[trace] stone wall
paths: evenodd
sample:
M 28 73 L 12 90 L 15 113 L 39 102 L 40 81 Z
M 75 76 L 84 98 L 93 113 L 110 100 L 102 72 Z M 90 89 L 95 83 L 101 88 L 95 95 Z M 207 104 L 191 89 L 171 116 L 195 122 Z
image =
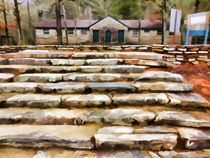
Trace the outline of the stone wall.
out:
M 103 20 L 99 26 L 95 25 L 88 30 L 87 29 L 87 34 L 83 34 L 81 33 L 81 29 L 77 29 L 77 44 L 93 44 L 93 30 L 99 30 L 99 43 L 105 43 L 105 31 L 109 29 L 112 33 L 112 40 L 111 44 L 118 44 L 118 30 L 124 30 L 125 36 L 125 43 L 130 44 L 138 44 L 139 42 L 139 35 L 133 35 L 133 29 L 129 29 L 129 30 L 124 26 L 118 26 L 122 24 L 116 22 L 116 27 L 114 24 L 107 26 L 103 23 L 105 22 Z M 57 43 L 57 34 L 55 29 L 49 29 L 49 34 L 43 34 L 43 29 L 36 29 L 36 44 L 41 45 L 56 45 Z M 162 35 L 157 35 L 157 30 L 152 30 L 151 29 L 149 33 L 147 33 L 143 30 L 141 30 L 141 36 L 140 41 L 141 39 L 141 44 L 148 44 L 153 43 L 160 44 L 162 39 Z M 76 44 L 76 38 L 75 33 L 73 34 L 68 34 L 69 44 Z M 174 37 L 173 35 L 169 35 L 169 32 L 167 32 L 167 36 L 168 34 L 167 40 L 168 44 L 174 44 Z M 175 42 L 176 44 L 180 44 L 181 42 L 180 38 L 181 40 L 180 34 L 177 34 L 176 37 Z M 63 43 L 67 44 L 66 43 L 65 34 L 65 30 L 63 30 Z

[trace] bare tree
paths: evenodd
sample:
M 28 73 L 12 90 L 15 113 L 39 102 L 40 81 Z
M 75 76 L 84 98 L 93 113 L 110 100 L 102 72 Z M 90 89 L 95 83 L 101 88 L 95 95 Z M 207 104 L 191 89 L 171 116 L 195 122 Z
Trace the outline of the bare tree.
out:
M 16 18 L 16 20 L 18 27 L 19 42 L 19 44 L 22 44 L 22 36 L 21 21 L 20 14 L 18 6 L 20 3 L 19 4 L 17 0 L 14 0 L 14 14 Z

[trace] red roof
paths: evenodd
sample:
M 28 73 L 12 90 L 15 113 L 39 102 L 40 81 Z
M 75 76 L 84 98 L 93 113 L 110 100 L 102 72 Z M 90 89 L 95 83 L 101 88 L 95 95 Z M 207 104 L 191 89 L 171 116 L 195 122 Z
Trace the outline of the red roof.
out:
M 153 22 L 149 20 L 141 20 L 141 28 L 146 29 L 158 29 L 162 28 L 162 22 L 160 20 Z M 38 23 L 35 27 L 38 28 L 56 28 L 56 20 L 54 19 L 44 19 Z M 87 28 L 92 24 L 96 22 L 98 20 L 77 20 L 76 27 L 79 28 Z M 139 21 L 137 20 L 118 20 L 128 26 L 129 28 L 134 29 L 138 29 L 139 27 Z M 74 28 L 74 20 L 67 20 L 67 27 L 70 28 Z M 62 19 L 62 27 L 64 27 L 64 22 Z
M 56 28 L 56 19 L 44 19 L 38 23 L 35 27 L 38 28 Z M 96 20 L 77 20 L 76 25 L 77 28 L 88 28 L 92 23 L 96 22 Z M 73 28 L 75 27 L 74 20 L 67 20 L 67 27 L 69 28 Z M 64 27 L 64 22 L 62 19 L 62 27 Z

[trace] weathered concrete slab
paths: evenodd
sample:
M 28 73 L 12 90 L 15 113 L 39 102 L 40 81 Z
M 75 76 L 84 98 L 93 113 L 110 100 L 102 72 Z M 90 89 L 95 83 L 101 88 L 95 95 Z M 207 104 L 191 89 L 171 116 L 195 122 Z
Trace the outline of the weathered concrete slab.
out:
M 38 84 L 36 83 L 23 83 L 15 82 L 13 83 L 0 83 L 0 93 L 27 93 L 29 92 L 34 93 L 36 92 L 36 88 Z
M 73 53 L 71 57 L 75 59 L 80 59 L 78 58 L 85 59 L 90 59 L 101 58 L 105 58 L 105 53 L 95 52 L 84 52 L 80 53 Z
M 62 98 L 62 106 L 67 107 L 87 107 L 92 106 L 94 107 L 107 106 L 111 103 L 111 99 L 106 95 L 99 95 L 89 94 L 87 95 L 64 95 Z
M 84 73 L 95 73 L 102 72 L 103 71 L 103 67 L 101 66 L 80 66 L 79 68 L 78 66 L 78 71 Z
M 180 152 L 172 151 L 160 151 L 158 152 L 161 157 L 164 158 L 209 158 L 210 156 L 210 150 L 200 150 L 198 151 L 182 151 L 184 152 L 178 151 Z
M 185 144 L 185 148 L 193 150 L 191 149 L 209 149 L 210 147 L 210 131 L 209 129 L 205 130 L 192 128 L 178 128 L 178 130 L 182 139 L 184 139 L 186 141 Z
M 179 83 L 171 82 L 138 82 L 133 84 L 134 86 L 135 87 L 136 87 L 138 92 L 145 91 L 157 91 L 164 92 L 162 91 L 175 92 L 183 92 L 192 91 L 194 87 L 192 84 Z
M 32 74 L 23 74 L 16 77 L 14 79 L 15 82 L 57 82 L 62 81 L 63 77 L 63 75 L 61 74 L 51 74 L 39 73 L 36 73 Z
M 57 93 L 61 94 L 74 93 L 83 93 L 85 89 L 86 86 L 85 83 L 79 82 L 61 82 L 57 83 L 51 83 L 39 84 L 38 87 L 41 92 L 48 93 Z
M 155 53 L 145 52 L 116 52 L 115 55 L 116 58 L 120 58 L 131 59 L 142 59 L 147 60 L 147 59 L 151 60 L 149 59 L 156 60 L 161 60 L 163 55 Z
M 118 109 L 104 110 L 94 110 L 90 111 L 83 117 L 81 119 L 88 123 L 93 123 L 91 122 L 99 123 L 117 125 L 131 125 L 135 122 L 137 122 L 144 125 L 154 120 L 154 115 L 155 114 L 148 111 L 141 110 L 137 109 L 128 109 L 116 108 Z M 134 119 L 137 119 L 133 116 L 137 115 L 142 116 L 142 118 L 137 120 Z M 149 112 L 153 117 L 143 117 L 148 114 Z
M 178 74 L 174 74 L 169 72 L 161 71 L 148 71 L 141 74 L 138 74 L 138 76 L 137 81 L 146 80 L 162 81 L 180 82 L 184 82 L 182 81 L 184 80 L 182 76 Z
M 48 125 L 39 125 L 41 126 L 35 125 L 37 126 L 31 125 L 14 125 L 8 126 L 1 125 L 0 128 L 1 128 L 0 135 L 0 144 L 3 145 L 18 147 L 29 147 L 36 148 L 57 147 L 64 147 L 74 149 L 92 149 L 95 147 L 94 146 L 91 142 L 91 138 L 97 130 L 98 128 L 94 126 L 68 126 L 62 125 L 58 126 Z M 85 133 L 83 132 L 86 131 Z
M 73 73 L 71 74 L 67 74 L 63 76 L 65 82 L 66 81 L 73 81 L 90 82 L 111 82 L 124 80 L 123 79 L 121 74 L 108 74 L 110 73 L 103 74 L 99 74 L 95 73 L 91 74 L 79 73 L 81 74 L 77 73 Z
M 179 137 L 175 134 L 95 134 L 94 137 L 96 141 L 96 148 L 107 148 L 111 149 L 116 148 L 120 148 L 118 147 L 129 149 L 136 148 L 146 150 L 173 150 L 175 147 L 177 143 L 177 137 Z
M 0 82 L 6 82 L 11 81 L 14 77 L 15 75 L 14 74 L 6 73 L 0 73 Z
M 90 91 L 97 92 L 106 92 L 115 91 L 119 92 L 134 91 L 135 89 L 133 85 L 132 87 L 132 84 L 128 82 L 107 82 L 109 83 L 105 82 L 91 82 L 93 83 L 88 83 L 88 88 L 92 90 Z
M 158 114 L 155 120 L 156 123 L 161 124 L 177 125 L 180 126 L 197 127 L 210 127 L 210 115 L 208 113 L 202 112 L 187 112 L 185 111 L 181 112 L 175 111 L 163 111 Z
M 51 64 L 55 66 L 80 66 L 85 64 L 85 60 L 77 60 L 63 59 L 51 59 Z
M 146 66 L 142 66 L 128 65 L 116 65 L 112 66 L 104 66 L 104 71 L 107 73 L 140 73 L 144 71 L 147 67 Z
M 43 66 L 50 65 L 50 59 L 43 59 L 29 58 L 10 58 L 12 59 L 7 59 L 9 60 L 9 64 L 14 65 L 39 65 Z
M 24 124 L 46 125 L 72 125 L 80 125 L 84 123 L 80 118 L 82 116 L 88 111 L 84 110 L 77 110 L 57 109 L 53 108 L 49 109 L 45 109 L 27 108 L 17 108 L 6 108 L 4 109 L 0 109 L 0 124 L 15 124 L 19 123 Z
M 15 95 L 11 97 L 10 97 L 5 101 L 5 105 L 7 106 L 16 107 L 24 107 L 22 106 L 31 107 L 50 108 L 54 107 L 58 107 L 60 104 L 61 100 L 61 96 L 59 95 L 47 95 L 29 94 L 22 94 L 18 95 Z
M 116 105 L 143 105 L 160 104 L 167 104 L 169 101 L 168 96 L 167 98 L 166 94 L 162 93 L 150 93 L 146 94 L 118 94 L 114 95 L 113 99 L 113 103 Z
M 87 59 L 86 62 L 86 64 L 91 65 L 102 65 L 100 66 L 107 65 L 114 65 L 123 64 L 124 60 L 122 59 Z
M 130 59 L 125 59 L 125 63 L 127 64 L 140 65 L 148 66 L 155 67 L 167 67 L 168 66 L 167 62 L 162 61 L 158 61 L 146 60 Z
M 208 101 L 198 94 L 196 93 L 177 93 L 179 94 L 172 93 L 168 93 L 168 95 L 171 101 L 170 100 L 170 105 L 178 105 L 187 106 L 204 107 L 210 107 L 210 105 Z

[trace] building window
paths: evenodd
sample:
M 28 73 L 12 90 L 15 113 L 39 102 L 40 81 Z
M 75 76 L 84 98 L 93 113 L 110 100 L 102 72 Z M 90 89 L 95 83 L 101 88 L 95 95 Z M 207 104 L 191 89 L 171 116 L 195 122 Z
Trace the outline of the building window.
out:
M 87 34 L 87 30 L 86 29 L 82 29 L 81 32 L 83 34 Z
M 162 30 L 157 30 L 157 35 L 162 35 Z
M 139 35 L 139 31 L 136 29 L 133 30 L 133 35 Z
M 43 29 L 43 34 L 49 34 L 49 29 Z
M 68 32 L 68 34 L 74 34 L 74 30 L 73 29 L 69 29 Z
M 169 32 L 169 35 L 174 35 L 174 32 Z
M 150 30 L 149 29 L 145 29 L 144 32 L 145 33 L 150 33 Z

